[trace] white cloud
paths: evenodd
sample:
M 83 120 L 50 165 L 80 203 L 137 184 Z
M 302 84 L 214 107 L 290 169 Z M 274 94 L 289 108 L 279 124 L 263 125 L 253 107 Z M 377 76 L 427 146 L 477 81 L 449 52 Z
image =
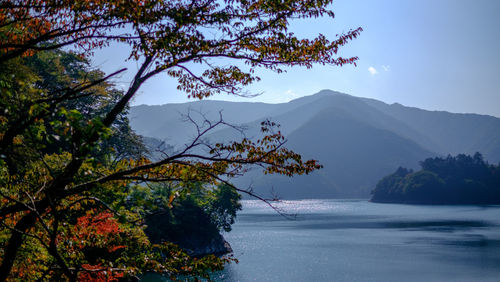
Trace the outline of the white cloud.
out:
M 375 75 L 379 72 L 373 67 L 371 65 L 368 69 L 368 71 L 369 71 L 371 75 Z
M 390 71 L 390 66 L 388 65 L 382 65 L 382 69 L 387 72 Z
M 289 89 L 288 90 L 282 91 L 270 92 L 266 92 L 262 95 L 259 97 L 265 98 L 261 100 L 262 102 L 271 103 L 284 103 L 289 102 L 289 101 L 300 97 L 301 96 L 294 91 L 295 90 Z
M 273 103 L 284 103 L 288 102 L 292 100 L 300 97 L 301 96 L 294 91 L 295 90 L 289 89 L 284 92 L 281 92 L 284 94 L 279 95 L 274 99 Z
M 289 97 L 289 99 L 292 98 L 290 99 L 297 98 L 298 98 L 298 94 L 293 91 L 294 90 L 288 89 L 285 93 L 288 99 Z

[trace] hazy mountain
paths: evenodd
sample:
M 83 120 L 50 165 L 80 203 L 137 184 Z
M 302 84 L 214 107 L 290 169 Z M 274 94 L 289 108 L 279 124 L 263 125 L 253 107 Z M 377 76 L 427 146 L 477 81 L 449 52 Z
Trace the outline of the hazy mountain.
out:
M 401 121 L 402 123 L 427 137 L 430 143 L 426 144 L 429 149 L 446 154 L 456 155 L 462 153 L 473 154 L 477 151 L 481 152 L 488 161 L 496 163 L 500 161 L 500 119 L 492 116 L 473 114 L 459 114 L 442 111 L 428 111 L 411 107 L 407 107 L 397 103 L 390 105 L 375 100 L 365 99 L 366 103 Z M 415 141 L 424 143 L 420 139 Z
M 261 194 L 275 193 L 284 198 L 368 197 L 370 192 L 381 177 L 391 173 L 399 166 L 418 168 L 418 161 L 433 156 L 480 151 L 491 162 L 498 162 L 500 158 L 500 119 L 489 116 L 428 111 L 395 104 L 389 105 L 376 100 L 355 97 L 328 90 L 324 90 L 314 95 L 303 97 L 283 104 L 245 103 L 214 101 L 205 101 L 157 106 L 143 106 L 132 107 L 130 113 L 131 125 L 139 134 L 158 139 L 179 148 L 195 135 L 197 129 L 191 120 L 202 126 L 204 118 L 214 121 L 218 120 L 221 114 L 225 122 L 245 127 L 245 136 L 250 137 L 258 136 L 261 121 L 268 118 L 281 124 L 281 130 L 288 138 L 287 146 L 300 153 L 306 158 L 318 159 L 324 165 L 323 169 L 310 175 L 291 178 L 279 176 L 262 176 L 259 171 L 252 171 L 245 177 L 236 181 L 243 186 L 250 185 Z M 208 137 L 211 141 L 225 141 L 242 139 L 241 133 L 229 127 L 220 127 L 212 132 Z M 190 120 L 185 117 L 189 112 Z

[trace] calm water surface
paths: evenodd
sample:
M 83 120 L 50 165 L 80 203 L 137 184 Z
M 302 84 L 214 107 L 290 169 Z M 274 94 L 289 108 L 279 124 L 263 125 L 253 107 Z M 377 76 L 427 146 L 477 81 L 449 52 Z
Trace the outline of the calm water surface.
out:
M 278 207 L 297 215 L 295 220 L 286 219 L 259 201 L 244 201 L 244 206 L 232 231 L 225 235 L 240 263 L 228 265 L 225 270 L 216 276 L 217 281 L 500 281 L 500 206 L 423 206 L 370 203 L 366 201 L 326 200 L 283 201 Z

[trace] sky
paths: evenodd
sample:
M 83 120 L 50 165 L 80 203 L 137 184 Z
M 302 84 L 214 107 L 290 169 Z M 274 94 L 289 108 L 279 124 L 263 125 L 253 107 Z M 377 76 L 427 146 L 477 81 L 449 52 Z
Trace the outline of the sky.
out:
M 372 98 L 389 103 L 396 103 L 431 110 L 443 110 L 452 112 L 485 114 L 500 117 L 500 15 L 500 0 L 421 0 L 417 1 L 389 0 L 338 0 L 330 7 L 335 13 L 335 19 L 310 19 L 292 23 L 291 30 L 300 36 L 312 37 L 320 33 L 333 40 L 336 34 L 360 27 L 364 30 L 358 38 L 342 48 L 341 56 L 359 56 L 358 66 L 315 66 L 311 69 L 301 68 L 290 68 L 286 73 L 278 74 L 268 71 L 257 72 L 262 80 L 248 87 L 249 92 L 262 94 L 253 98 L 241 98 L 221 94 L 210 98 L 218 100 L 277 103 L 286 102 L 299 97 L 316 93 L 323 89 L 330 89 L 355 96 Z M 190 101 L 183 92 L 176 90 L 176 82 L 163 73 L 145 83 L 133 101 L 133 105 L 177 103 Z M 116 80 L 117 85 L 125 88 L 137 66 L 134 61 L 126 61 L 127 51 L 120 46 L 112 46 L 94 53 L 93 64 L 109 73 L 128 66 L 129 72 Z

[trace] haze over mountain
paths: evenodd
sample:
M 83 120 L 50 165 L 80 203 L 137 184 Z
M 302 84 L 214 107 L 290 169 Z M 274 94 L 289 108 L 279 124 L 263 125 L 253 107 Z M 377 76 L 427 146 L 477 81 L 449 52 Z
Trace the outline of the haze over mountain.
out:
M 196 126 L 185 117 L 189 113 L 191 119 L 201 125 L 204 118 L 214 121 L 222 116 L 225 122 L 246 127 L 246 137 L 258 136 L 261 120 L 270 119 L 280 124 L 280 129 L 288 139 L 287 147 L 301 153 L 304 158 L 318 159 L 325 167 L 310 175 L 290 178 L 281 176 L 262 176 L 259 171 L 250 171 L 248 175 L 235 181 L 244 187 L 251 185 L 255 191 L 268 196 L 275 193 L 285 199 L 300 198 L 325 198 L 368 197 L 370 192 L 381 177 L 391 173 L 399 166 L 417 168 L 419 161 L 428 157 L 462 153 L 472 154 L 479 150 L 490 163 L 498 163 L 500 159 L 500 119 L 490 116 L 471 114 L 458 114 L 440 111 L 430 111 L 394 104 L 390 105 L 376 100 L 356 97 L 325 89 L 317 94 L 300 98 L 287 103 L 273 104 L 244 102 L 202 101 L 154 106 L 143 105 L 132 107 L 129 115 L 133 129 L 139 134 L 161 140 L 178 149 L 196 135 Z M 241 133 L 229 127 L 222 127 L 208 135 L 211 141 L 223 141 L 238 140 L 242 138 Z

